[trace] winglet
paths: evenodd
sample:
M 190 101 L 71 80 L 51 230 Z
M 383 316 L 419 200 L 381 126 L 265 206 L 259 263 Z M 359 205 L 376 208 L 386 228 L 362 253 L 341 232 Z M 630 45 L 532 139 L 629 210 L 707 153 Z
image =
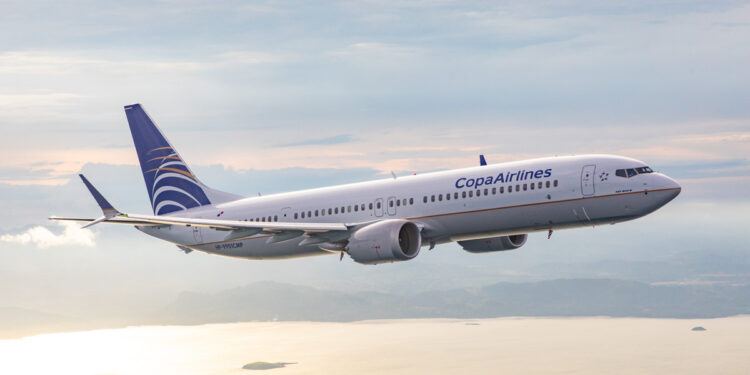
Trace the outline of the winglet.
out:
M 94 198 L 102 210 L 104 216 L 97 219 L 82 227 L 86 228 L 116 216 L 120 215 L 120 212 L 113 207 L 103 196 L 88 180 L 83 174 L 79 174 L 79 176 Z
M 480 162 L 480 166 L 486 166 L 487 164 L 485 157 L 483 154 L 480 154 L 479 157 Z

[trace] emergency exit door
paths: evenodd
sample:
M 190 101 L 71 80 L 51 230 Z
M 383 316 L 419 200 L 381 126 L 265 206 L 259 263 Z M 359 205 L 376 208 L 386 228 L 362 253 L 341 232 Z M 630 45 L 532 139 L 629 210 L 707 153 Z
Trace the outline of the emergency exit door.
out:
M 581 180 L 582 194 L 584 196 L 591 196 L 595 194 L 594 178 L 596 165 L 585 165 L 582 170 Z

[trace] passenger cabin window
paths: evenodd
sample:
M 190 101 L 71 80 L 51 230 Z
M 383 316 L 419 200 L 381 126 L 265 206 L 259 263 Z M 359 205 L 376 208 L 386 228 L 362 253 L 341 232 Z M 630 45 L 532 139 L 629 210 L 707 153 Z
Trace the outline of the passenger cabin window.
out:
M 470 199 L 472 196 L 473 198 L 473 191 L 471 190 L 468 192 L 469 194 Z
M 414 198 L 409 198 L 409 204 L 412 205 L 414 204 Z
M 294 216 L 295 221 L 298 217 L 298 215 L 296 212 L 294 215 Z
M 555 187 L 559 186 L 558 185 L 558 180 L 554 180 L 553 185 Z
M 381 207 L 381 202 L 377 202 L 376 205 L 377 209 L 380 209 Z

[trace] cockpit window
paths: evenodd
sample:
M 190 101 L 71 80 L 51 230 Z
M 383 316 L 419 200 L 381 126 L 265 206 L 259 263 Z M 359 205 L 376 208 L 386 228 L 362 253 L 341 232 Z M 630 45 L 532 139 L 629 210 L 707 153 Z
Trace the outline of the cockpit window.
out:
M 615 175 L 619 177 L 623 177 L 628 178 L 632 177 L 638 174 L 642 174 L 653 173 L 653 170 L 649 167 L 645 166 L 645 167 L 634 168 L 624 169 L 620 169 L 616 170 Z

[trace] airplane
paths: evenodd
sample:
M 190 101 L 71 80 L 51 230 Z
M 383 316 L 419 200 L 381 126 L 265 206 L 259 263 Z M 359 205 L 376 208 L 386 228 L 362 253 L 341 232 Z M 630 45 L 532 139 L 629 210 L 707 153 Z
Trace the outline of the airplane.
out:
M 51 217 L 50 220 L 69 220 L 87 223 L 84 227 L 105 223 L 130 225 L 142 232 L 174 244 L 186 253 L 196 250 L 211 254 L 248 259 L 281 259 L 330 254 L 347 255 L 355 262 L 363 264 L 390 263 L 414 259 L 423 248 L 454 242 L 470 253 L 486 253 L 517 249 L 526 244 L 528 233 L 547 232 L 549 238 L 555 230 L 614 224 L 640 218 L 662 207 L 680 194 L 681 186 L 673 179 L 652 169 L 643 162 L 627 157 L 608 155 L 558 156 L 488 165 L 482 154 L 479 166 L 383 179 L 366 182 L 261 196 L 245 197 L 212 189 L 202 183 L 140 105 L 124 106 L 154 215 L 125 213 L 118 210 L 81 174 L 81 178 L 104 214 L 96 219 Z

